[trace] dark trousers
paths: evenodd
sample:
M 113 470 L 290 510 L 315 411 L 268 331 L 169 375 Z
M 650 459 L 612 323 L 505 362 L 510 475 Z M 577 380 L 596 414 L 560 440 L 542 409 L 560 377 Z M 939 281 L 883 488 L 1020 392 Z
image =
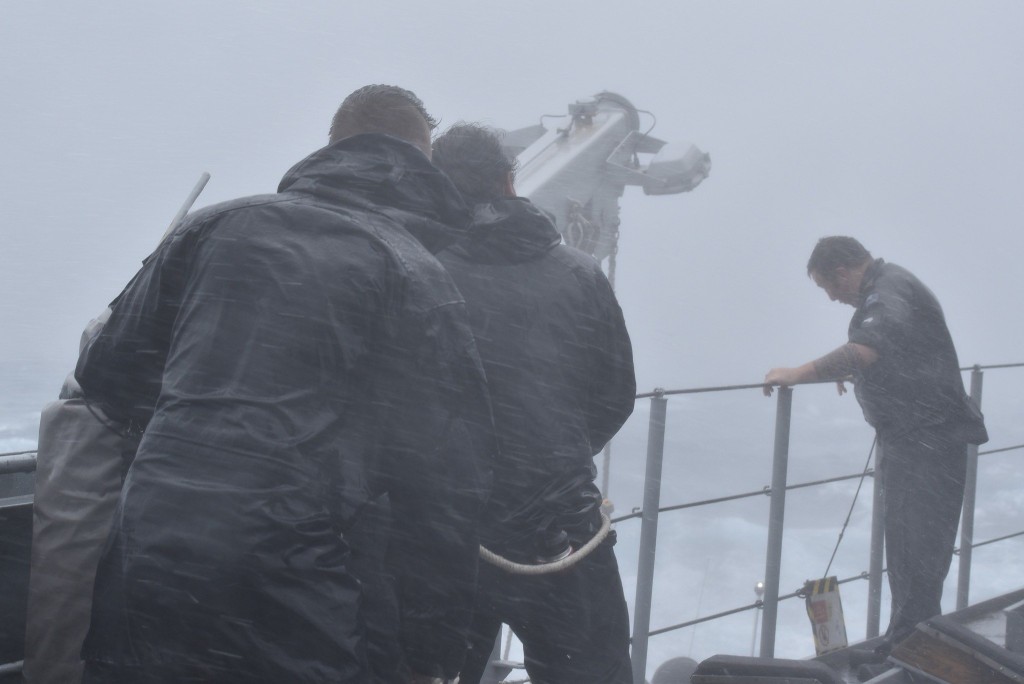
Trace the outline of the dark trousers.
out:
M 955 430 L 941 426 L 912 431 L 895 437 L 879 434 L 879 440 L 883 450 L 879 467 L 884 495 L 884 526 L 888 576 L 892 599 L 891 619 L 887 634 L 897 642 L 912 632 L 917 623 L 941 613 L 943 583 L 949 571 L 963 500 L 966 471 L 966 444 Z
M 480 564 L 477 609 L 470 637 L 471 646 L 460 679 L 460 684 L 478 684 L 487 664 L 502 623 L 508 624 L 523 643 L 526 669 L 533 684 L 632 684 L 629 644 L 628 614 L 611 538 L 576 565 L 562 572 L 538 576 L 511 575 L 484 562 Z

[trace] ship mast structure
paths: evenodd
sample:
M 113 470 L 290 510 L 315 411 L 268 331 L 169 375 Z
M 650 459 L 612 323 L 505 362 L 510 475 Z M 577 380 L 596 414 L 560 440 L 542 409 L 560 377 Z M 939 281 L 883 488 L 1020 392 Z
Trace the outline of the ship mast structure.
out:
M 676 194 L 693 190 L 708 176 L 711 166 L 710 156 L 689 142 L 667 142 L 640 131 L 640 113 L 626 98 L 611 92 L 602 92 L 590 99 L 569 104 L 567 115 L 542 117 L 540 124 L 504 133 L 503 143 L 506 153 L 517 160 L 517 192 L 551 214 L 566 243 L 590 254 L 600 261 L 609 258 L 609 276 L 613 276 L 619 229 L 619 200 L 627 185 L 641 186 L 647 195 Z M 550 128 L 542 122 L 556 117 L 564 125 Z

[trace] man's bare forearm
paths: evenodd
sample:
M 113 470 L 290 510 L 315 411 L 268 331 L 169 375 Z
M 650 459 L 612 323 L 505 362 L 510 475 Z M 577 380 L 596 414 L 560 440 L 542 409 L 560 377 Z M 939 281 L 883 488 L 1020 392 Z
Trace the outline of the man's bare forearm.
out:
M 855 343 L 847 343 L 818 359 L 812 362 L 817 380 L 831 380 L 843 378 L 874 363 L 877 358 L 877 353 L 871 348 Z
M 854 372 L 870 365 L 878 359 L 878 353 L 870 347 L 856 343 L 848 343 L 818 359 L 794 368 L 773 368 L 765 377 L 764 393 L 770 397 L 772 386 L 791 386 L 795 384 L 825 380 L 840 380 Z
M 854 348 L 848 343 L 832 351 L 813 362 L 816 378 L 821 380 L 845 377 L 859 369 L 859 356 Z

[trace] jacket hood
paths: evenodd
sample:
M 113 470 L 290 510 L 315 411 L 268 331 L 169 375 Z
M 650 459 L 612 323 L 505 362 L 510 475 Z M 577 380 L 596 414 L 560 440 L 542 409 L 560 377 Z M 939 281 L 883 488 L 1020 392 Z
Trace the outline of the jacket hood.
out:
M 455 255 L 477 263 L 496 264 L 511 264 L 534 260 L 547 253 L 561 242 L 561 237 L 549 217 L 527 199 L 518 197 L 500 200 L 490 204 L 476 205 L 470 235 L 450 250 Z
M 371 133 L 349 137 L 320 149 L 295 165 L 285 174 L 278 188 L 278 192 L 295 192 L 309 194 L 330 202 L 356 206 L 387 215 L 400 223 L 433 254 L 467 236 L 471 215 L 469 209 L 450 180 L 432 164 L 420 150 L 406 141 L 384 134 Z

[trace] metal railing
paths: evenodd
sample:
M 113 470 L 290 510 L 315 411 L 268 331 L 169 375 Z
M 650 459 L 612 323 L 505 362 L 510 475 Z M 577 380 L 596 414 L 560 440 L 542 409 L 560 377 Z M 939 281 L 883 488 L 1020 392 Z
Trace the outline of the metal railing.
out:
M 660 508 L 660 497 L 668 396 L 704 393 L 762 389 L 764 383 L 672 390 L 657 389 L 652 392 L 637 395 L 637 399 L 647 398 L 651 401 L 644 496 L 641 510 L 613 519 L 617 522 L 641 518 L 641 530 L 632 637 L 633 680 L 639 682 L 645 681 L 649 637 L 658 635 L 751 610 L 762 609 L 760 653 L 762 657 L 774 657 L 778 603 L 802 595 L 802 590 L 780 596 L 779 590 L 786 491 L 793 489 L 875 475 L 873 470 L 794 485 L 787 483 L 793 388 L 778 388 L 775 419 L 772 485 L 760 490 Z M 654 630 L 650 626 L 658 522 L 660 514 L 760 495 L 771 496 L 763 600 Z M 974 508 L 976 495 L 978 456 L 1024 449 L 1023 444 L 982 451 L 972 444 L 968 451 L 968 469 L 961 526 L 961 545 L 955 552 L 959 555 L 957 610 L 967 606 L 969 597 L 970 570 L 972 549 L 1024 535 L 1024 530 L 981 542 L 974 541 Z M 869 570 L 852 577 L 839 580 L 840 584 L 865 579 L 869 582 L 866 639 L 879 635 L 882 587 L 883 532 L 881 514 L 881 485 L 874 478 Z M 981 407 L 983 370 L 1024 367 L 1024 363 L 968 367 L 960 370 L 971 372 L 970 396 Z
M 873 470 L 794 484 L 787 483 L 793 388 L 779 387 L 776 405 L 772 478 L 771 485 L 760 490 L 660 507 L 668 396 L 761 389 L 764 384 L 751 384 L 655 391 L 637 395 L 637 399 L 651 399 L 642 509 L 612 519 L 616 523 L 640 518 L 641 525 L 631 653 L 635 681 L 645 681 L 648 641 L 652 637 L 751 610 L 762 609 L 760 655 L 765 658 L 774 656 L 778 603 L 802 596 L 802 591 L 779 595 L 786 491 L 875 475 Z M 660 514 L 759 496 L 770 496 L 767 554 L 763 598 L 753 603 L 652 630 L 650 624 L 658 525 Z M 970 571 L 973 549 L 1024 535 L 1024 530 L 983 541 L 974 541 L 974 508 L 976 497 L 978 456 L 1024 449 L 1022 444 L 980 451 L 976 446 L 969 447 L 967 476 L 961 525 L 961 543 L 954 553 L 959 555 L 957 609 L 965 608 L 969 599 Z M 880 619 L 883 537 L 880 511 L 881 493 L 879 482 L 874 479 L 869 571 L 839 580 L 840 584 L 861 580 L 868 580 L 868 610 L 866 638 L 878 636 Z M 36 466 L 36 451 L 28 450 L 0 454 L 0 475 L 33 472 Z M 1024 367 L 1024 363 L 972 367 L 963 369 L 971 372 L 970 395 L 980 407 L 984 370 Z M 0 668 L 20 666 L 13 663 Z
M 27 451 L 12 452 L 0 454 L 0 475 L 35 472 L 36 466 L 36 450 L 29 450 Z

